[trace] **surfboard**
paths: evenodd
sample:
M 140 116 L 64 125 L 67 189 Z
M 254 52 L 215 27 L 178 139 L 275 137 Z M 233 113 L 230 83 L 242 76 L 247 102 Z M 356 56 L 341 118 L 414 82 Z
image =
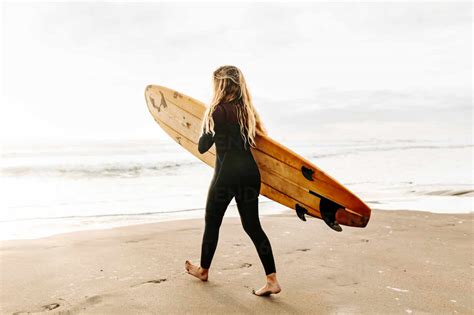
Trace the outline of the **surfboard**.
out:
M 256 135 L 256 148 L 251 148 L 252 154 L 259 168 L 261 176 L 261 187 L 260 194 L 295 211 L 300 220 L 306 221 L 306 216 L 322 219 L 322 213 L 335 212 L 335 218 L 339 224 L 354 227 L 365 227 L 370 219 L 371 209 L 351 191 L 311 162 L 272 138 L 268 135 Z M 198 142 L 202 131 L 201 124 L 206 108 L 206 104 L 189 96 L 172 89 L 157 85 L 148 85 L 145 90 L 145 97 L 148 110 L 159 125 L 173 140 L 193 155 L 209 166 L 215 167 L 216 152 L 214 144 L 205 154 L 198 153 Z

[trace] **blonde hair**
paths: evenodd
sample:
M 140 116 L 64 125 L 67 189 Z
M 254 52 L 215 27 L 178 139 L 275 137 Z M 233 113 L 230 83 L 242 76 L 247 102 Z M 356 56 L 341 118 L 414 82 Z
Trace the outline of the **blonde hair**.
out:
M 255 140 L 256 134 L 268 134 L 263 124 L 258 113 L 253 105 L 251 96 L 243 75 L 241 70 L 234 66 L 226 65 L 218 68 L 213 74 L 213 96 L 210 105 L 206 110 L 204 116 L 201 129 L 206 133 L 210 131 L 213 135 L 215 134 L 214 127 L 214 123 L 212 115 L 217 105 L 224 102 L 232 102 L 236 103 L 240 102 L 243 106 L 237 106 L 237 112 L 241 136 L 244 141 L 254 147 L 256 146 Z

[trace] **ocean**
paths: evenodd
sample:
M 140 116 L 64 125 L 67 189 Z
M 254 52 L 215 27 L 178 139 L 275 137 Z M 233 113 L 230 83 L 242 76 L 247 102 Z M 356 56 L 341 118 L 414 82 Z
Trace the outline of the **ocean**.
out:
M 0 188 L 2 192 L 0 218 L 0 240 L 38 238 L 71 231 L 106 228 L 125 225 L 192 218 L 203 218 L 207 191 L 212 176 L 213 170 L 186 151 L 170 138 L 163 140 L 140 140 L 108 141 L 6 146 L 2 147 L 0 172 Z M 321 137 L 313 141 L 280 140 L 283 144 L 311 161 L 350 189 L 372 208 L 387 210 L 406 209 L 445 213 L 467 213 L 473 211 L 472 155 L 474 147 L 469 140 L 435 139 L 427 140 L 384 138 L 351 139 L 347 137 L 325 140 Z M 260 216 L 278 213 L 291 213 L 293 210 L 280 205 L 265 197 L 260 195 Z M 239 216 L 233 199 L 226 213 L 226 217 Z

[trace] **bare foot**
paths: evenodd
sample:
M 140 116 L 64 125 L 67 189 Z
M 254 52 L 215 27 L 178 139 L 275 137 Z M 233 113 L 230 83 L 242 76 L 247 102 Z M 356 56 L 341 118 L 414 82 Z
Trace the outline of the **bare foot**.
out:
M 199 266 L 193 265 L 190 261 L 186 260 L 185 263 L 185 268 L 188 273 L 194 276 L 203 281 L 207 281 L 208 277 L 208 270 L 206 269 L 204 269 Z
M 252 289 L 252 293 L 258 296 L 267 296 L 271 294 L 276 294 L 280 292 L 281 288 L 276 278 L 276 274 L 274 273 L 267 276 L 267 282 L 265 286 L 256 291 Z

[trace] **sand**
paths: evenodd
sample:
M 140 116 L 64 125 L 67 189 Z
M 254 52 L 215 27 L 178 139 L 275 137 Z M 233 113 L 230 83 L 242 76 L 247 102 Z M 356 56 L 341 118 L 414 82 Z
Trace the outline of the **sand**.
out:
M 284 215 L 262 216 L 261 221 L 273 247 L 278 277 L 283 288 L 280 294 L 264 298 L 255 296 L 250 291 L 264 285 L 264 271 L 249 237 L 243 231 L 239 218 L 224 218 L 218 247 L 211 268 L 208 282 L 202 282 L 184 272 L 184 260 L 189 259 L 195 263 L 199 263 L 200 245 L 203 229 L 203 219 L 197 219 L 155 223 L 100 230 L 75 232 L 34 240 L 5 241 L 0 243 L 0 272 L 1 276 L 0 309 L 2 314 L 37 312 L 77 314 L 123 314 L 242 313 L 387 314 L 473 314 L 474 261 L 473 256 L 473 214 L 434 214 L 426 212 L 375 210 L 367 228 L 363 229 L 345 227 L 342 233 L 333 232 L 319 220 L 312 218 L 303 223 L 290 212 Z

